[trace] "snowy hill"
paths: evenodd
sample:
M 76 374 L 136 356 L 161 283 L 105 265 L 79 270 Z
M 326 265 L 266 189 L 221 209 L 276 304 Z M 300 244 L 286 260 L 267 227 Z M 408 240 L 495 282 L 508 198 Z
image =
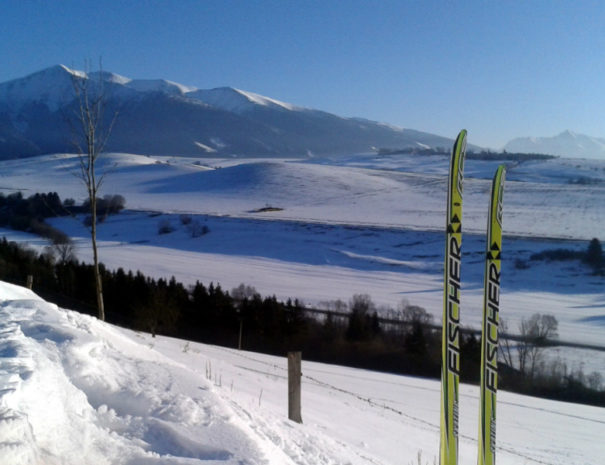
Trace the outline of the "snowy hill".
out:
M 94 318 L 58 308 L 24 289 L 0 281 L 0 463 L 9 465 L 152 464 L 183 464 L 366 465 L 415 464 L 420 453 L 423 463 L 433 463 L 439 448 L 439 382 L 378 373 L 303 361 L 302 404 L 303 425 L 287 421 L 286 357 L 275 357 L 121 330 Z M 527 464 L 562 465 L 599 464 L 605 454 L 603 408 L 531 398 L 500 391 L 498 409 L 497 461 L 500 465 Z M 460 463 L 476 461 L 477 441 L 478 389 L 474 386 L 460 385 Z
M 539 153 L 556 155 L 571 158 L 586 158 L 605 159 L 605 139 L 593 137 L 568 131 L 565 131 L 555 136 L 549 137 L 526 137 L 513 139 L 505 145 L 504 150 L 511 152 L 534 153 Z
M 387 227 L 439 231 L 443 228 L 444 200 L 448 162 L 447 157 L 404 155 L 392 157 L 370 156 L 337 157 L 333 159 L 293 160 L 265 159 L 206 159 L 201 167 L 199 159 L 182 157 L 155 157 L 112 153 L 104 158 L 99 170 L 110 169 L 112 174 L 105 180 L 104 193 L 124 195 L 130 209 L 163 211 L 169 213 L 190 213 Z M 602 204 L 605 193 L 605 162 L 594 160 L 581 163 L 566 158 L 541 161 L 509 162 L 505 200 L 507 234 L 524 236 L 569 239 L 588 239 L 601 237 L 605 214 Z M 84 191 L 74 177 L 78 164 L 77 156 L 64 154 L 0 162 L 4 191 L 45 192 L 57 190 L 62 197 L 83 200 Z M 493 173 L 500 161 L 468 160 L 466 164 L 465 201 L 465 231 L 483 233 L 486 222 L 486 197 Z M 268 204 L 282 209 L 270 213 L 256 212 Z
M 381 147 L 393 148 L 451 146 L 451 139 L 417 131 L 392 127 L 372 121 L 341 117 L 320 111 L 299 107 L 253 93 L 227 87 L 203 90 L 162 79 L 133 79 L 109 72 L 87 74 L 58 65 L 22 78 L 0 84 L 0 158 L 19 157 L 73 150 L 73 135 L 69 121 L 75 110 L 73 79 L 90 79 L 94 88 L 102 79 L 107 100 L 106 128 L 115 113 L 119 115 L 108 143 L 107 150 L 143 154 L 162 154 L 203 156 L 207 154 L 261 156 L 305 156 L 321 154 L 366 153 Z

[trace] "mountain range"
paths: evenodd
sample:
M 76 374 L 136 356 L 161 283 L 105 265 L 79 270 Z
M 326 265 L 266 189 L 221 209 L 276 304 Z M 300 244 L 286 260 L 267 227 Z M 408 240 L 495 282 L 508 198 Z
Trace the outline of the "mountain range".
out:
M 398 128 L 385 124 L 358 118 L 344 118 L 322 111 L 296 106 L 256 94 L 229 87 L 202 90 L 161 79 L 155 80 L 132 79 L 109 72 L 86 73 L 58 65 L 21 78 L 0 84 L 0 159 L 60 152 L 73 152 L 74 124 L 77 107 L 73 86 L 74 80 L 88 79 L 89 88 L 102 86 L 106 100 L 105 127 L 109 126 L 113 115 L 118 114 L 105 150 L 141 154 L 185 155 L 300 156 L 370 152 L 379 148 L 424 147 L 451 147 L 452 139 L 419 131 Z
M 226 156 L 257 156 L 261 157 L 329 155 L 367 153 L 382 149 L 394 151 L 411 148 L 443 148 L 447 151 L 454 141 L 450 138 L 360 118 L 345 118 L 323 111 L 297 106 L 257 94 L 229 87 L 201 89 L 162 79 L 132 79 L 107 71 L 86 73 L 57 65 L 21 78 L 0 83 L 0 159 L 31 156 L 49 153 L 74 152 L 77 102 L 74 91 L 74 80 L 87 80 L 92 93 L 102 85 L 106 101 L 104 127 L 110 127 L 113 117 L 117 115 L 105 150 L 151 155 Z M 605 158 L 605 139 L 565 131 L 554 137 L 527 137 L 510 140 L 503 149 L 509 152 L 539 153 L 582 158 Z M 479 151 L 480 147 L 469 145 L 469 150 Z
M 505 145 L 504 149 L 508 152 L 541 153 L 555 155 L 570 158 L 594 158 L 605 159 L 605 139 L 593 137 L 566 130 L 557 135 L 550 137 L 523 137 L 514 139 L 510 141 Z

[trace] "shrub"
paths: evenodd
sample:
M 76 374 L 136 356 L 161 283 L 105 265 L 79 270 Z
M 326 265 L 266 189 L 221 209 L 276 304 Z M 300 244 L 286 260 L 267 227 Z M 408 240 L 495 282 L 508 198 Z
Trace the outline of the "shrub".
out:
M 192 223 L 192 216 L 187 214 L 181 214 L 179 218 L 182 225 L 186 226 Z
M 162 219 L 158 224 L 158 234 L 163 235 L 161 234 L 166 234 L 174 232 L 175 230 L 171 223 L 169 219 Z
M 583 257 L 583 253 L 569 249 L 553 249 L 551 250 L 547 250 L 537 253 L 531 254 L 530 260 L 568 261 L 573 260 L 579 259 Z
M 191 222 L 191 223 L 187 225 L 187 229 L 192 238 L 196 238 L 202 236 L 206 234 L 210 231 L 207 225 L 203 225 L 199 220 L 196 220 Z

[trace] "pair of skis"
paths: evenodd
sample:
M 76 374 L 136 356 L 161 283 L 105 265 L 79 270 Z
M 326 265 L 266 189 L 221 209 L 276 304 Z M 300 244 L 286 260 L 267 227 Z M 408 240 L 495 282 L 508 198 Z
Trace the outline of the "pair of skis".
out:
M 462 130 L 458 136 L 453 148 L 448 181 L 448 191 L 444 277 L 444 299 L 442 340 L 440 465 L 458 465 L 458 416 L 460 360 L 460 300 L 461 282 L 460 277 L 461 265 L 463 172 L 466 146 L 467 130 Z M 485 274 L 483 316 L 481 344 L 480 409 L 478 465 L 495 465 L 496 405 L 497 379 L 497 361 L 501 255 L 502 223 L 502 197 L 505 172 L 505 167 L 500 164 L 493 179 L 487 227 L 487 250 L 485 264 Z

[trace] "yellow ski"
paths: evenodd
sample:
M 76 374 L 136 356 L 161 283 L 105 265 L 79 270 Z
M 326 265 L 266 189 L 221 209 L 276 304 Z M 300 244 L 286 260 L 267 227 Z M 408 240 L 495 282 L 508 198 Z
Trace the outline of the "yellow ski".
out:
M 446 239 L 444 273 L 444 296 L 442 344 L 441 391 L 441 408 L 440 465 L 458 465 L 458 393 L 460 362 L 459 325 L 460 313 L 460 294 L 461 246 L 462 232 L 461 228 L 462 212 L 463 174 L 467 130 L 461 130 L 454 144 L 449 169 L 446 226 Z
M 481 347 L 480 404 L 478 465 L 495 465 L 496 417 L 496 401 L 498 374 L 498 331 L 501 263 L 502 233 L 502 207 L 503 187 L 505 176 L 505 165 L 499 165 L 493 180 L 488 219 L 486 249 L 483 315 Z

